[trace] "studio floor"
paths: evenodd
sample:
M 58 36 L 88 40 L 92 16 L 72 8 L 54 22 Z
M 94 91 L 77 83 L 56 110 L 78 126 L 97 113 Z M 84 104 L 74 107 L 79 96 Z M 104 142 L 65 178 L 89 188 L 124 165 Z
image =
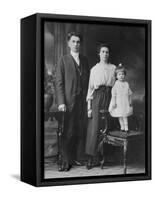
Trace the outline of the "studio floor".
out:
M 50 158 L 45 160 L 45 179 L 55 178 L 70 177 L 80 177 L 89 176 L 114 175 L 122 175 L 123 173 L 123 163 L 121 164 L 113 163 L 106 163 L 103 169 L 102 169 L 98 166 L 95 167 L 90 170 L 87 170 L 85 166 L 74 166 L 67 172 L 60 172 L 59 173 L 58 168 L 56 163 L 51 163 Z M 145 168 L 144 164 L 129 163 L 127 166 L 127 174 L 134 174 L 145 173 Z
M 102 169 L 98 166 L 94 167 L 90 170 L 86 169 L 85 165 L 81 166 L 74 166 L 67 172 L 59 172 L 56 160 L 58 159 L 56 158 L 57 152 L 57 132 L 56 134 L 57 126 L 57 122 L 55 121 L 49 121 L 45 122 L 45 150 L 44 171 L 44 178 L 47 179 L 53 178 L 72 177 L 96 176 L 107 175 L 120 175 L 124 174 L 123 161 L 123 153 L 122 148 L 115 147 L 109 146 L 108 149 L 108 154 L 107 158 L 109 158 Z M 145 173 L 145 144 L 144 140 L 136 140 L 134 141 L 129 143 L 128 147 L 127 166 L 127 174 L 138 174 Z

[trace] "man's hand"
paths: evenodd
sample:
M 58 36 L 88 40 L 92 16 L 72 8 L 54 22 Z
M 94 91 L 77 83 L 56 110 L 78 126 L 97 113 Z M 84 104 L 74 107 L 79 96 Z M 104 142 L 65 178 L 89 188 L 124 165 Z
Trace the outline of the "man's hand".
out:
M 58 106 L 58 110 L 64 112 L 66 112 L 66 105 L 64 104 L 62 104 Z

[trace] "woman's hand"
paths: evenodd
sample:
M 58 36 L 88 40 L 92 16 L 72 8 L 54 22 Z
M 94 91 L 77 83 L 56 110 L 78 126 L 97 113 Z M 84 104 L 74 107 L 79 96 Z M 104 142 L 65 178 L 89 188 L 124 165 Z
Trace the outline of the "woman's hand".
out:
M 92 118 L 92 101 L 89 99 L 87 103 L 87 114 L 88 118 Z
M 88 118 L 92 118 L 92 109 L 89 109 L 87 113 Z

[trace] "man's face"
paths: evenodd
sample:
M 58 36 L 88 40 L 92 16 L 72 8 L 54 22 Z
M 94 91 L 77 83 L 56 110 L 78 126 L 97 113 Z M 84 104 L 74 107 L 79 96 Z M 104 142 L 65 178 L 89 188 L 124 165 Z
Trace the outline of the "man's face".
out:
M 68 42 L 68 45 L 71 51 L 77 53 L 79 52 L 80 48 L 80 38 L 76 36 L 72 36 Z

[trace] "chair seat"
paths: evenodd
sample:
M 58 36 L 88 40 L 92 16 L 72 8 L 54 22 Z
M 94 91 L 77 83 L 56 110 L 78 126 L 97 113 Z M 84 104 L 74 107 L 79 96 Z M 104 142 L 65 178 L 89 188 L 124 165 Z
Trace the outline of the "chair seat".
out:
M 119 138 L 125 138 L 123 139 L 129 138 L 133 138 L 134 137 L 143 135 L 143 132 L 137 131 L 132 130 L 131 132 L 130 130 L 130 132 L 126 134 L 125 132 L 119 131 L 111 131 L 107 133 L 108 135 L 113 136 Z

